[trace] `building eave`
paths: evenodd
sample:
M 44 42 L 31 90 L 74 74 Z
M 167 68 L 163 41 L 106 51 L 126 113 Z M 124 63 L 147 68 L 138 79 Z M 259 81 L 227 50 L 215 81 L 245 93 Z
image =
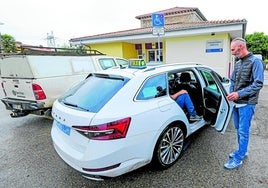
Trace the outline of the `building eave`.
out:
M 238 37 L 245 37 L 245 30 L 247 22 L 244 18 L 243 20 L 234 20 L 214 21 L 210 21 L 190 23 L 181 23 L 166 25 L 165 28 L 165 34 L 163 37 L 167 38 L 168 37 L 181 37 L 185 36 L 205 34 L 214 33 L 226 33 L 226 32 L 230 34 L 231 38 Z M 147 28 L 140 28 L 121 31 L 101 34 L 96 35 L 77 38 L 70 39 L 70 43 L 75 44 L 85 43 L 86 44 L 96 44 L 112 42 L 119 42 L 138 43 L 138 41 L 151 40 L 156 40 L 156 36 L 152 35 L 152 26 Z

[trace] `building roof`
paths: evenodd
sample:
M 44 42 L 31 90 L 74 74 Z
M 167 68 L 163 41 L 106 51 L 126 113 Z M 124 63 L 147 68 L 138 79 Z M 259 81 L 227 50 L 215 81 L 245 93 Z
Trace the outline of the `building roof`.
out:
M 196 12 L 204 21 L 208 21 L 207 20 L 203 14 L 202 14 L 198 8 L 194 7 L 176 7 L 168 9 L 167 9 L 155 12 L 145 14 L 134 17 L 140 20 L 143 19 L 151 18 L 151 15 L 155 13 L 158 13 L 166 15 L 173 15 L 187 13 L 192 12 Z
M 165 32 L 179 31 L 199 28 L 209 28 L 222 26 L 233 25 L 241 24 L 245 24 L 248 22 L 244 19 L 240 19 L 236 20 L 224 20 L 214 21 L 194 22 L 187 22 L 181 23 L 183 22 L 165 25 Z M 113 32 L 105 33 L 94 35 L 81 37 L 75 38 L 70 39 L 70 42 L 76 42 L 86 40 L 94 40 L 99 39 L 110 38 L 126 36 L 130 36 L 144 34 L 151 34 L 153 29 L 152 27 L 148 27 L 146 28 L 139 28 L 126 30 Z
M 165 34 L 165 37 L 172 36 L 174 37 L 174 34 L 177 34 L 179 36 L 185 35 L 185 36 L 189 35 L 185 32 L 191 33 L 188 31 L 199 30 L 198 33 L 230 32 L 231 37 L 244 37 L 245 33 L 246 25 L 247 21 L 244 19 L 222 20 L 214 21 L 208 21 L 199 10 L 198 8 L 180 7 L 175 7 L 160 11 L 156 13 L 162 13 L 166 15 L 177 14 L 181 14 L 187 12 L 195 12 L 205 21 L 185 22 L 177 22 L 169 24 L 165 24 L 164 30 Z M 143 39 L 151 40 L 149 39 L 155 40 L 155 36 L 152 36 L 153 28 L 152 26 L 148 27 L 144 27 L 126 30 L 113 32 L 105 33 L 94 35 L 75 38 L 70 39 L 70 42 L 74 44 L 85 43 L 103 43 L 109 41 L 109 42 L 116 41 L 129 42 L 136 43 L 140 40 L 145 40 Z M 147 19 L 151 18 L 152 13 L 147 13 L 149 14 L 145 14 L 135 17 L 138 19 Z

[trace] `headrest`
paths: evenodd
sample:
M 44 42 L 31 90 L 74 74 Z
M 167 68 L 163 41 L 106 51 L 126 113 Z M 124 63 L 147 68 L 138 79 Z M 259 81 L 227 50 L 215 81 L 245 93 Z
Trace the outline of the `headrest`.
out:
M 191 77 L 190 73 L 186 72 L 182 72 L 180 76 L 180 82 L 190 82 L 191 81 Z

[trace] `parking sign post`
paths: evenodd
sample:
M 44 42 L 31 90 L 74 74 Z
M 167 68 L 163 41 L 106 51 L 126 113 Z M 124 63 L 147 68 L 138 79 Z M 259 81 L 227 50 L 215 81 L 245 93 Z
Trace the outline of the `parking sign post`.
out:
M 153 35 L 157 35 L 158 37 L 158 52 L 157 61 L 160 62 L 160 35 L 164 35 L 164 23 L 165 25 L 164 18 L 164 14 L 152 14 L 152 21 L 153 31 Z

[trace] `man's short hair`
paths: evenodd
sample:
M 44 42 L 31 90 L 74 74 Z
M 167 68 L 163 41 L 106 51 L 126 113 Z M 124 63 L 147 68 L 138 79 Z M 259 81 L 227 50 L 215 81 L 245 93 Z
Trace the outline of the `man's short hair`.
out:
M 240 41 L 241 42 L 246 43 L 246 40 L 245 39 L 240 37 L 237 37 L 233 39 L 232 42 Z

